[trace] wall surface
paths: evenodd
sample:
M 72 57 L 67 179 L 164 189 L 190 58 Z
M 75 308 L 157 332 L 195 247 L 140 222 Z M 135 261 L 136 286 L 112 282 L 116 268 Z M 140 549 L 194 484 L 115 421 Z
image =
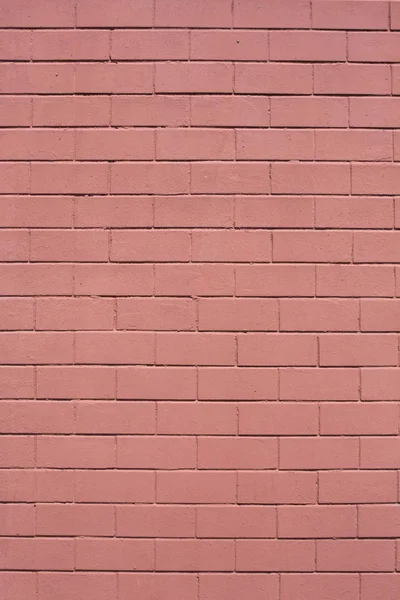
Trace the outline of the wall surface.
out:
M 398 476 L 400 465 L 399 405 L 400 229 L 400 2 L 344 0 L 154 0 L 44 0 L 0 0 L 0 433 L 0 598 L 6 600 L 398 600 L 400 596 L 400 515 Z

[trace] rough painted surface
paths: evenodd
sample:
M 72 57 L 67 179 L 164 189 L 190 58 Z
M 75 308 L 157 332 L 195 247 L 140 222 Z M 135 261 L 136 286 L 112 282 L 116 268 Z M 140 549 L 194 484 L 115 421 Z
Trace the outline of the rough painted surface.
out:
M 400 592 L 399 417 L 400 229 L 400 2 L 349 0 L 153 0 L 1 0 L 0 5 L 0 503 L 0 598 L 11 600 L 398 600 Z

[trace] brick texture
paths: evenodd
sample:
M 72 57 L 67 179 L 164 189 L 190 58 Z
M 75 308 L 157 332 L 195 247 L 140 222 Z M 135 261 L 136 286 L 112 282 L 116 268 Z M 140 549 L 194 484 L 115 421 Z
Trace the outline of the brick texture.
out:
M 400 0 L 0 0 L 0 599 L 10 600 L 399 600 L 400 592 Z

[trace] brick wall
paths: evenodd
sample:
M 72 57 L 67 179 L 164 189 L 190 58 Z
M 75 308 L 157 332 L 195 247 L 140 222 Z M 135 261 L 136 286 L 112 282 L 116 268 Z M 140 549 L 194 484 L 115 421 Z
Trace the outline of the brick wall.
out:
M 74 0 L 1 0 L 0 7 L 0 398 L 0 597 L 4 600 L 377 600 L 399 600 L 400 520 L 398 473 L 400 466 L 399 408 L 400 252 L 400 127 L 400 2 L 349 0 L 181 0 L 177 0 Z

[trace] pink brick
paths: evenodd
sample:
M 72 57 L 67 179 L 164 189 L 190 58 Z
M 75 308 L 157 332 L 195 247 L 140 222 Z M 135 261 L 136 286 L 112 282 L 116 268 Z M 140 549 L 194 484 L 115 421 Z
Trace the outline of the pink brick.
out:
M 382 297 L 394 295 L 394 271 L 392 267 L 384 266 L 380 266 L 336 265 L 317 266 L 317 296 L 335 296 L 342 297 L 351 296 L 355 297 L 370 296 Z
M 200 574 L 200 600 L 240 600 L 244 597 L 250 597 L 254 600 L 264 600 L 267 596 L 272 600 L 277 600 L 279 592 L 278 585 L 278 578 L 276 574 Z
M 256 331 L 277 330 L 278 326 L 278 305 L 276 300 L 272 299 L 261 299 L 221 298 L 209 299 L 205 298 L 200 300 L 199 305 L 199 329 L 206 331 Z
M 212 163 L 199 163 L 191 164 L 191 191 L 195 193 L 218 193 L 222 194 L 253 193 L 259 194 L 268 193 L 270 189 L 270 168 L 268 163 L 253 163 L 249 162 L 231 163 L 218 162 Z
M 146 0 L 138 0 L 133 4 L 128 0 L 118 0 L 112 6 L 105 0 L 100 0 L 96 5 L 96 9 L 94 12 L 91 0 L 79 0 L 77 7 L 77 24 L 81 27 L 116 27 L 120 26 L 141 27 L 148 27 L 152 25 L 153 5 Z
M 108 505 L 77 505 L 61 504 L 57 505 L 41 504 L 36 507 L 36 534 L 40 536 L 106 536 L 110 536 L 114 535 L 114 514 L 113 507 Z
M 317 434 L 319 427 L 318 420 L 319 422 L 318 406 L 312 403 L 283 403 L 267 402 L 269 403 L 249 404 L 239 404 L 239 433 L 243 435 L 306 435 Z
M 235 564 L 235 548 L 233 540 L 156 540 L 156 571 L 232 571 Z
M 253 159 L 280 160 L 297 159 L 312 160 L 314 157 L 314 140 L 312 131 L 294 130 L 261 130 L 255 131 L 247 128 L 247 130 L 237 130 L 237 158 L 246 160 Z
M 395 194 L 400 193 L 399 177 L 400 169 L 400 164 L 384 163 L 386 164 L 354 164 L 352 172 L 352 192 L 355 194 Z
M 398 33 L 376 33 L 359 33 L 351 32 L 349 35 L 349 60 L 359 62 L 400 62 L 400 57 L 398 47 L 400 41 L 400 37 Z
M 75 335 L 75 362 L 83 364 L 150 364 L 154 363 L 154 334 L 150 332 L 130 332 L 122 331 L 94 332 L 77 332 Z
M 349 572 L 356 571 L 393 571 L 394 567 L 394 551 L 395 553 L 394 541 L 386 540 L 319 540 L 317 543 L 317 571 L 345 571 Z
M 359 399 L 359 374 L 356 369 L 323 369 L 307 368 L 299 369 L 281 369 L 280 376 L 280 392 L 282 400 L 291 400 L 336 401 L 340 400 L 349 401 Z
M 350 127 L 379 127 L 383 128 L 398 127 L 400 122 L 399 113 L 400 99 L 393 97 L 382 97 L 378 98 L 368 97 L 350 98 Z
M 137 569 L 143 571 L 149 571 L 154 569 L 154 542 L 150 540 L 113 538 L 109 539 L 105 538 L 78 538 L 76 541 L 76 556 L 75 561 L 77 569 L 89 571 L 102 571 L 111 569 L 115 571 L 123 571 Z
M 197 60 L 268 60 L 268 33 L 263 31 L 191 31 L 191 58 Z
M 356 232 L 354 236 L 354 261 L 360 263 L 367 262 L 383 263 L 400 262 L 400 254 L 398 248 L 400 239 L 399 232 Z
M 190 260 L 191 252 L 191 242 L 189 233 L 181 231 L 177 231 L 165 230 L 161 231 L 147 230 L 140 230 L 128 231 L 120 230 L 112 233 L 111 242 L 110 257 L 111 261 L 122 262 L 186 262 Z
M 312 197 L 288 196 L 275 197 L 263 196 L 236 196 L 235 205 L 235 223 L 237 227 L 246 227 L 251 228 L 268 227 L 275 228 L 290 227 L 297 228 L 312 227 L 314 224 L 314 200 Z
M 31 177 L 31 192 L 41 194 L 78 194 L 107 193 L 108 189 L 108 175 L 106 163 L 44 163 L 33 163 Z
M 117 300 L 117 326 L 122 329 L 145 330 L 195 330 L 195 304 L 192 299 L 168 298 L 122 298 Z
M 40 330 L 74 330 L 85 329 L 83 330 L 113 329 L 114 323 L 114 303 L 112 299 L 100 298 L 63 298 L 52 297 L 48 298 L 38 298 L 36 302 L 36 328 Z
M 80 470 L 76 472 L 75 481 L 75 498 L 77 502 L 108 503 L 150 503 L 155 501 L 155 476 L 154 471 L 104 470 Z
M 79 160 L 131 160 L 138 159 L 143 160 L 147 159 L 152 160 L 154 157 L 154 135 L 152 131 L 148 129 L 112 129 L 106 130 L 87 129 L 76 131 L 76 158 Z
M 74 141 L 73 132 L 65 130 L 19 129 L 2 129 L 2 140 L 4 145 L 0 151 L 0 158 L 6 160 L 27 160 L 31 159 L 56 160 L 68 160 L 74 158 Z
M 348 123 L 348 102 L 346 98 L 336 97 L 298 97 L 271 97 L 271 126 L 320 127 L 346 127 Z
M 303 438 L 285 438 L 281 439 L 280 448 L 280 459 L 279 466 L 283 469 L 318 469 L 355 468 L 359 467 L 359 446 L 357 438 L 330 437 L 326 438 L 305 437 Z
M 228 196 L 223 197 L 219 196 L 194 196 L 180 197 L 160 196 L 155 198 L 155 217 L 154 221 L 155 227 L 228 227 L 233 226 L 234 218 L 234 200 Z
M 111 58 L 115 59 L 144 60 L 184 60 L 189 58 L 189 36 L 188 32 L 180 30 L 139 30 L 133 31 L 117 30 L 112 32 Z
M 29 330 L 34 328 L 34 300 L 31 298 L 0 298 L 0 326 L 1 330 Z
M 38 126 L 95 126 L 108 125 L 109 121 L 109 98 L 105 96 L 80 96 L 74 97 L 58 96 L 49 96 L 37 96 L 33 98 L 33 125 Z
M 25 572 L 2 572 L 0 575 L 0 591 L 3 597 L 13 598 L 16 600 L 32 600 L 32 590 L 35 589 L 36 579 L 36 574 L 32 572 L 31 573 Z
M 132 227 L 136 228 L 153 226 L 153 201 L 151 197 L 146 196 L 133 198 L 125 196 L 95 196 L 93 197 L 77 197 L 75 201 L 75 221 L 77 227 L 104 227 L 111 226 L 118 228 Z
M 361 445 L 360 464 L 361 468 L 384 469 L 394 469 L 398 468 L 399 462 L 399 437 L 380 437 L 361 438 Z
M 156 573 L 121 573 L 119 576 L 119 592 L 120 600 L 130 600 L 132 594 L 140 594 L 143 600 L 151 600 L 155 597 L 160 596 L 165 600 L 186 600 L 196 595 L 198 586 L 197 578 L 196 574 Z
M 70 332 L 59 332 L 55 333 L 51 332 L 30 332 L 14 332 L 0 333 L 0 364 L 30 364 L 73 363 L 73 334 Z
M 324 471 L 319 474 L 319 503 L 340 504 L 377 503 L 396 502 L 397 496 L 397 480 L 395 471 Z
M 106 31 L 94 30 L 78 31 L 69 30 L 61 31 L 34 31 L 33 38 L 32 58 L 36 60 L 108 60 L 108 41 L 109 37 Z
M 388 573 L 382 574 L 361 574 L 361 600 L 371 600 L 382 592 L 388 600 L 395 600 L 397 593 L 399 581 L 399 578 L 398 574 L 392 574 Z
M 35 571 L 39 570 L 50 571 L 54 570 L 61 571 L 71 571 L 74 567 L 74 543 L 72 539 L 63 539 L 20 537 L 9 538 L 3 537 L 0 541 L 1 558 L 0 563 L 2 570 L 31 570 Z
M 2 6 L 0 16 L 3 27 L 71 27 L 74 23 L 74 7 L 66 0 L 61 0 L 59 4 L 57 12 L 51 11 L 54 7 L 52 2 L 48 0 L 44 0 L 37 4 L 32 5 L 29 0 L 19 0 L 11 6 L 5 5 Z
M 265 4 L 261 4 L 255 0 L 235 0 L 234 7 L 234 21 L 235 27 L 252 27 L 275 28 L 307 28 L 311 25 L 309 6 L 305 0 L 289 0 L 284 6 L 277 0 L 272 0 Z
M 166 63 L 157 63 L 155 69 L 155 92 L 160 93 L 226 93 L 232 92 L 233 88 L 233 67 L 230 63 L 216 62 L 195 62 L 191 63 L 179 62 L 170 62 Z
M 278 508 L 278 534 L 280 538 L 325 538 L 329 537 L 340 538 L 351 538 L 356 536 L 357 532 L 357 512 L 356 507 L 346 506 L 287 506 Z
M 45 572 L 38 575 L 38 588 L 41 600 L 62 600 L 62 595 L 67 593 L 70 600 L 79 600 L 82 594 L 89 597 L 93 595 L 99 600 L 116 600 L 117 596 L 117 581 L 116 574 L 112 573 L 59 573 Z
M 314 73 L 314 91 L 318 94 L 327 94 L 382 95 L 390 93 L 390 85 L 391 81 L 389 65 L 350 64 L 315 65 Z
M 117 374 L 117 397 L 123 399 L 174 400 L 194 400 L 196 396 L 196 372 L 194 367 L 132 367 L 130 368 L 120 368 Z
M 179 537 L 194 537 L 195 529 L 195 507 L 169 506 L 157 506 L 153 505 L 149 506 L 144 505 L 128 506 L 117 506 L 116 517 L 116 532 L 118 536 L 129 537 Z
M 373 299 L 363 299 L 361 302 L 361 331 L 374 331 L 379 332 L 383 331 L 388 332 L 400 330 L 400 302 L 396 299 L 381 299 L 377 300 Z
M 140 295 L 152 295 L 154 287 L 153 276 L 153 270 L 151 266 L 142 264 L 138 265 L 106 264 L 90 265 L 84 264 L 75 266 L 75 290 L 77 294 L 85 296 L 112 296 L 116 295 L 127 296 L 139 294 Z
M 222 503 L 232 503 L 236 501 L 236 474 L 233 472 L 209 471 L 160 471 L 157 475 L 157 501 L 161 503 L 209 504 Z
M 379 401 L 382 400 L 399 400 L 400 396 L 399 387 L 399 371 L 395 368 L 388 368 L 384 369 L 364 369 L 361 374 L 361 396 L 363 400 Z
M 12 262 L 17 261 L 26 262 L 29 258 L 29 232 L 25 230 L 0 230 L 0 260 L 3 262 Z
M 311 504 L 316 503 L 317 495 L 317 475 L 311 472 L 287 471 L 265 471 L 263 472 L 241 472 L 238 476 L 238 502 L 242 504 Z
M 74 91 L 74 66 L 70 64 L 44 63 L 28 63 L 2 63 L 0 66 L 0 75 L 1 79 L 0 90 L 2 94 L 72 94 Z
M 397 406 L 393 403 L 378 403 L 355 403 L 325 404 L 321 406 L 320 421 L 320 430 L 322 434 L 332 435 L 353 435 L 398 434 L 398 421 Z
M 272 193 L 299 194 L 346 194 L 350 193 L 350 166 L 344 163 L 340 164 L 330 163 L 273 163 L 271 173 Z
M 359 324 L 359 306 L 357 300 L 353 299 L 288 299 L 284 298 L 280 300 L 280 329 L 286 331 L 357 331 Z
M 116 463 L 114 440 L 110 437 L 104 436 L 42 436 L 38 439 L 37 452 L 37 465 L 41 467 L 64 468 L 106 468 L 114 467 Z
M 237 571 L 301 571 L 305 572 L 314 570 L 315 562 L 315 545 L 313 541 L 309 540 L 237 540 L 236 552 Z
M 319 336 L 320 350 L 320 366 L 396 366 L 398 361 L 398 343 L 397 336 L 393 335 L 365 334 L 361 335 L 355 334 L 329 334 Z
M 379 538 L 384 537 L 397 537 L 400 521 L 399 506 L 382 505 L 378 506 L 360 506 L 359 519 L 359 537 L 375 537 Z
M 29 97 L 11 96 L 2 96 L 0 99 L 0 122 L 2 126 L 29 126 L 31 121 L 31 109 L 32 101 Z
M 0 368 L 0 394 L 2 398 L 32 398 L 35 396 L 34 389 L 34 368 L 30 366 L 5 366 Z
M 258 469 L 275 468 L 278 463 L 278 447 L 277 440 L 273 438 L 227 437 L 202 437 L 198 442 L 198 468 L 203 469 Z
M 156 0 L 155 7 L 155 24 L 158 28 L 159 26 L 196 27 L 232 27 L 232 13 L 230 0 L 219 0 L 217 5 L 209 0 L 195 0 L 190 3 L 183 3 L 178 0 Z
M 106 63 L 79 63 L 76 65 L 75 80 L 75 91 L 78 93 L 127 93 L 144 94 L 152 92 L 153 84 L 153 72 L 151 63 Z
M 273 232 L 273 260 L 276 262 L 312 262 L 315 257 L 318 257 L 318 262 L 350 262 L 352 255 L 352 235 L 350 232 L 320 231 L 286 231 L 286 232 Z
M 274 507 L 224 506 L 199 506 L 197 509 L 197 533 L 198 537 L 210 538 L 212 537 L 225 538 L 235 537 L 239 538 L 246 537 L 275 537 L 276 533 L 276 513 Z
M 232 265 L 202 264 L 176 265 L 156 265 L 155 274 L 155 293 L 160 296 L 219 296 L 232 295 L 234 288 L 234 270 Z
M 359 588 L 359 576 L 355 574 L 318 574 L 283 574 L 281 580 L 281 600 L 291 600 L 296 593 L 301 598 L 312 598 L 321 596 L 326 598 L 326 600 L 335 600 L 338 596 L 346 600 L 353 600 L 357 597 Z
M 315 289 L 315 276 L 314 267 L 310 265 L 238 265 L 236 268 L 236 295 L 242 296 L 313 296 Z
M 210 435 L 235 434 L 237 430 L 237 409 L 235 404 L 207 402 L 199 403 L 172 403 L 160 402 L 157 407 L 157 432 L 160 434 L 179 434 L 198 435 L 205 434 Z
M 367 196 L 350 198 L 336 197 L 320 197 L 316 198 L 315 208 L 316 212 L 316 227 L 323 228 L 339 228 L 350 229 L 354 228 L 367 229 L 391 228 L 393 225 L 393 202 L 392 198 L 386 197 L 372 197 Z
M 293 365 L 316 366 L 318 353 L 316 336 L 304 334 L 300 335 L 292 334 L 267 334 L 258 333 L 254 334 L 244 334 L 238 336 L 238 364 L 246 366 L 288 366 Z
M 8 163 L 4 162 L 0 164 L 0 174 L 1 178 L 0 187 L 0 192 L 3 194 L 14 194 L 29 193 L 30 189 L 29 182 L 29 163 Z
M 254 400 L 277 399 L 277 369 L 237 368 L 221 368 L 203 368 L 199 369 L 198 377 L 199 397 L 200 400 Z
M 47 401 L 43 402 L 37 401 L 29 401 L 19 400 L 15 402 L 11 400 L 0 402 L 0 416 L 3 432 L 12 433 L 68 433 L 74 429 L 74 408 L 72 404 L 68 402 L 62 403 Z
M 107 261 L 108 257 L 108 235 L 106 231 L 98 230 L 66 230 L 62 231 L 56 230 L 40 230 L 38 229 L 31 232 L 30 243 L 30 257 L 31 261 L 52 262 L 98 262 Z
M 270 31 L 270 60 L 295 61 L 341 61 L 346 59 L 346 38 L 344 32 L 302 31 Z
M 188 159 L 195 160 L 207 160 L 212 159 L 216 160 L 233 159 L 235 156 L 235 140 L 234 131 L 223 129 L 180 129 L 168 128 L 157 131 L 157 158 L 161 160 L 170 159 L 184 160 Z
M 280 63 L 275 64 L 271 63 L 266 64 L 260 63 L 237 63 L 235 66 L 235 92 L 241 93 L 278 94 L 310 94 L 312 91 L 312 73 L 311 66 L 302 64 L 296 65 Z
M 338 130 L 332 131 L 320 130 L 316 132 L 316 158 L 319 160 L 374 160 L 378 161 L 385 160 L 392 161 L 393 151 L 393 144 L 391 132 L 387 131 L 355 130 L 340 131 Z
M 2 525 L 2 535 L 7 536 L 31 536 L 35 535 L 35 523 L 34 506 L 29 504 L 2 504 L 0 508 L 0 517 Z M 0 591 L 1 589 L 1 582 L 0 584 Z
M 37 369 L 37 396 L 40 398 L 46 398 L 50 397 L 63 399 L 76 398 L 98 398 L 103 399 L 115 397 L 115 369 L 104 367 L 88 367 L 60 366 L 58 367 L 41 367 Z
M 112 97 L 112 102 L 111 125 L 122 125 L 157 126 L 155 125 L 181 126 L 188 125 L 189 121 L 189 98 L 185 96 L 169 96 L 165 95 L 143 96 L 128 96 L 118 95 Z
M 234 365 L 236 360 L 236 341 L 234 336 L 229 334 L 197 333 L 160 333 L 156 335 L 156 364 L 167 365 Z
M 236 96 L 198 95 L 191 98 L 191 124 L 205 126 L 217 126 L 268 127 L 270 120 L 269 108 L 270 104 L 268 98 L 260 96 Z
M 75 409 L 75 432 L 84 434 L 95 433 L 101 434 L 106 433 L 130 434 L 155 433 L 156 427 L 156 408 L 154 403 L 148 402 L 103 402 L 98 400 L 94 401 L 81 401 L 76 404 Z
M 189 165 L 186 163 L 154 163 L 150 162 L 146 163 L 126 163 L 114 163 L 111 167 L 111 192 L 119 194 L 129 193 L 136 194 L 182 194 L 189 192 Z
M 387 2 L 380 1 L 372 2 L 365 0 L 313 0 L 312 5 L 312 23 L 313 27 L 325 29 L 387 29 L 389 24 L 389 7 Z
M 196 441 L 194 437 L 180 436 L 121 436 L 117 438 L 117 467 L 122 468 L 175 469 L 188 469 L 196 467 Z
M 193 232 L 192 237 L 192 261 L 209 262 L 270 262 L 272 251 L 271 244 L 271 236 L 269 232 L 259 231 L 240 231 L 227 230 L 223 231 L 211 231 Z

